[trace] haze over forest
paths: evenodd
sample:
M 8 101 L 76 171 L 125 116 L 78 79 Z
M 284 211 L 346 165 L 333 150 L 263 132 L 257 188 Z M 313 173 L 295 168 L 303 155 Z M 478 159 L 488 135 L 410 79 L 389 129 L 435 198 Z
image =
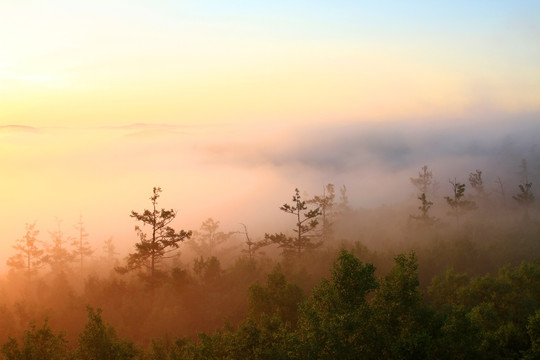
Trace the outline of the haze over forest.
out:
M 32 337 L 39 327 L 49 338 L 48 349 L 62 358 L 95 359 L 96 331 L 104 331 L 113 359 L 258 358 L 408 358 L 537 358 L 540 354 L 540 55 L 540 4 L 533 1 L 456 1 L 447 4 L 418 1 L 353 2 L 307 1 L 108 1 L 23 0 L 0 2 L 0 259 L 0 356 L 13 360 L 34 349 Z
M 65 233 L 74 237 L 76 224 L 83 215 L 91 244 L 98 249 L 110 236 L 123 252 L 130 251 L 137 238 L 133 228 L 135 224 L 129 216 L 131 210 L 145 209 L 151 189 L 157 185 L 164 190 L 162 206 L 180 211 L 175 225 L 187 229 L 197 229 L 202 221 L 210 217 L 221 222 L 222 230 L 241 231 L 241 223 L 248 224 L 253 235 L 261 237 L 271 228 L 286 229 L 292 220 L 283 217 L 278 210 L 297 186 L 306 196 L 318 195 L 327 183 L 347 186 L 349 200 L 354 208 L 373 208 L 415 200 L 415 190 L 409 181 L 423 165 L 428 165 L 439 185 L 434 203 L 442 204 L 451 191 L 449 179 L 467 183 L 469 174 L 477 169 L 483 171 L 485 186 L 495 196 L 497 178 L 504 182 L 508 196 L 519 191 L 521 159 L 528 160 L 532 181 L 537 180 L 540 161 L 538 113 L 509 118 L 473 118 L 430 124 L 421 121 L 370 123 L 299 124 L 194 126 L 137 124 L 125 126 L 91 127 L 3 127 L 1 134 L 6 151 L 2 159 L 6 176 L 0 197 L 6 205 L 0 211 L 6 222 L 1 230 L 3 253 L 10 254 L 12 242 L 23 235 L 25 223 L 34 223 L 42 232 L 43 241 L 47 241 L 47 231 L 56 230 L 58 219 Z

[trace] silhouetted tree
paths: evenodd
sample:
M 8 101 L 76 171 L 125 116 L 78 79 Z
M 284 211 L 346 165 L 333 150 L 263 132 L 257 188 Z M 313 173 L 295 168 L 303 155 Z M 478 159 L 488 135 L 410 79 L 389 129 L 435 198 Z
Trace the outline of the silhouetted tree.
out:
M 130 216 L 143 224 L 142 226 L 149 226 L 150 230 L 149 234 L 145 233 L 139 225 L 135 226 L 135 230 L 139 236 L 140 242 L 135 245 L 136 252 L 128 254 L 126 267 L 116 267 L 117 271 L 121 273 L 137 269 L 146 268 L 149 273 L 149 282 L 152 288 L 156 282 L 158 263 L 164 258 L 165 254 L 178 248 L 178 243 L 187 239 L 192 235 L 191 231 L 180 230 L 178 232 L 168 225 L 175 219 L 178 212 L 174 210 L 158 209 L 158 202 L 159 194 L 162 190 L 158 187 L 153 187 L 153 194 L 150 199 L 152 204 L 152 210 L 145 209 L 143 213 L 132 211 Z
M 85 360 L 125 360 L 134 359 L 139 353 L 132 343 L 119 339 L 114 328 L 108 324 L 104 324 L 101 315 L 101 309 L 95 310 L 87 306 L 88 317 L 88 321 L 83 331 L 79 336 L 78 345 L 76 352 L 76 359 Z
M 477 169 L 476 171 L 469 174 L 469 183 L 471 186 L 476 192 L 476 198 L 480 201 L 485 201 L 486 199 L 486 195 L 484 187 L 484 185 L 482 177 L 482 171 L 481 171 Z
M 504 188 L 504 184 L 500 177 L 499 176 L 495 182 L 498 186 L 499 188 L 500 189 L 496 191 L 500 194 L 502 201 L 503 206 L 506 206 L 506 194 Z
M 410 178 L 411 183 L 417 188 L 420 193 L 428 194 L 431 190 L 431 187 L 433 183 L 433 178 L 432 171 L 428 170 L 428 166 L 426 165 L 421 168 L 421 170 L 417 178 Z
M 529 181 L 529 176 L 530 174 L 528 164 L 526 159 L 524 157 L 521 161 L 519 174 L 521 177 L 521 181 L 524 183 L 528 183 Z
M 268 241 L 263 240 L 255 241 L 251 240 L 247 230 L 247 226 L 245 224 L 241 223 L 244 229 L 244 232 L 240 232 L 245 235 L 246 239 L 246 242 L 245 242 L 248 247 L 247 249 L 242 249 L 242 252 L 247 253 L 250 259 L 254 259 L 253 258 L 259 249 L 266 246 L 270 244 Z
M 91 249 L 90 245 L 87 240 L 89 234 L 86 232 L 82 218 L 81 214 L 79 221 L 75 227 L 78 232 L 79 236 L 77 240 L 73 241 L 72 244 L 75 248 L 74 252 L 73 252 L 76 257 L 79 257 L 80 263 L 80 268 L 81 278 L 84 274 L 83 269 L 83 261 L 85 257 L 92 255 L 94 251 Z
M 260 320 L 262 315 L 272 316 L 276 314 L 285 322 L 295 327 L 298 319 L 298 305 L 303 298 L 303 293 L 301 288 L 296 285 L 289 283 L 286 279 L 279 266 L 277 266 L 272 273 L 267 276 L 266 286 L 262 286 L 258 283 L 251 285 L 249 289 L 249 307 L 251 315 Z
M 374 314 L 376 332 L 378 336 L 376 341 L 379 345 L 378 358 L 393 359 L 422 359 L 429 358 L 426 354 L 429 348 L 430 337 L 433 332 L 430 328 L 430 313 L 426 311 L 419 287 L 418 270 L 416 254 L 412 252 L 407 255 L 402 253 L 395 258 L 395 265 L 388 274 L 381 279 L 379 288 L 375 292 L 372 303 Z
M 25 330 L 20 345 L 15 339 L 9 338 L 8 342 L 2 345 L 1 352 L 4 356 L 6 360 L 32 360 L 36 359 L 59 360 L 69 359 L 69 351 L 66 340 L 63 334 L 55 334 L 48 324 L 47 319 L 41 328 L 36 328 L 35 324 L 31 324 L 30 330 Z
M 535 197 L 532 191 L 532 183 L 528 182 L 523 184 L 517 185 L 521 192 L 511 197 L 515 200 L 515 201 L 525 209 L 525 219 L 528 219 L 529 215 L 528 211 L 529 207 L 534 201 Z
M 205 282 L 214 282 L 220 278 L 222 270 L 221 269 L 221 265 L 218 259 L 214 256 L 206 258 L 200 257 L 195 259 L 193 268 L 194 272 L 199 278 Z
M 420 215 L 410 215 L 410 219 L 411 218 L 420 222 L 424 225 L 429 226 L 433 225 L 434 223 L 438 221 L 438 219 L 429 215 L 429 211 L 433 204 L 434 203 L 428 200 L 427 201 L 426 195 L 427 194 L 423 193 L 418 197 L 418 200 L 420 200 L 421 204 L 418 208 L 420 211 Z
M 351 211 L 351 210 L 347 193 L 347 188 L 344 184 L 340 189 L 340 200 L 338 205 L 337 206 L 338 210 L 338 214 L 343 215 Z
M 374 325 L 371 319 L 371 310 L 367 301 L 367 296 L 379 286 L 374 274 L 375 270 L 374 266 L 370 264 L 364 264 L 350 252 L 342 251 L 334 263 L 329 280 L 323 279 L 317 287 L 315 287 L 309 299 L 301 304 L 300 309 L 299 334 L 303 356 L 299 358 L 312 359 L 372 359 L 379 358 L 377 353 L 373 351 L 373 344 L 378 335 L 374 333 Z
M 332 232 L 333 218 L 335 214 L 333 212 L 334 206 L 335 192 L 333 184 L 328 184 L 323 187 L 323 194 L 314 196 L 313 199 L 305 201 L 310 204 L 314 204 L 320 209 L 321 217 L 321 238 L 323 242 L 327 240 L 331 236 Z
M 531 346 L 529 350 L 528 350 L 524 359 L 528 360 L 539 359 L 540 357 L 540 308 L 535 313 L 528 318 L 527 333 L 528 331 L 529 338 L 531 342 Z
M 26 232 L 24 236 L 16 241 L 16 244 L 12 247 L 19 252 L 7 260 L 7 265 L 18 270 L 24 270 L 29 280 L 33 274 L 35 274 L 42 264 L 42 257 L 44 250 L 38 247 L 39 240 L 36 238 L 39 234 L 39 230 L 35 229 L 35 223 L 31 224 L 26 224 Z
M 283 249 L 285 253 L 290 253 L 295 252 L 299 255 L 306 250 L 315 248 L 321 245 L 323 241 L 314 242 L 312 238 L 312 233 L 318 225 L 317 217 L 321 215 L 320 209 L 318 208 L 309 210 L 306 204 L 306 201 L 302 201 L 300 194 L 298 189 L 295 189 L 295 194 L 292 199 L 294 205 L 285 204 L 279 208 L 286 213 L 294 215 L 297 218 L 296 227 L 292 230 L 297 233 L 295 237 L 288 236 L 282 233 L 270 235 L 271 234 L 265 234 L 265 240 L 269 241 L 276 244 Z
M 448 181 L 451 185 L 453 194 L 450 196 L 446 196 L 445 199 L 450 207 L 451 209 L 450 214 L 456 217 L 456 222 L 459 227 L 459 221 L 461 216 L 467 211 L 476 209 L 476 202 L 464 199 L 465 191 L 465 184 L 460 183 L 455 180 L 453 181 Z
M 109 264 L 115 263 L 117 261 L 116 257 L 118 254 L 118 252 L 116 252 L 116 248 L 113 242 L 113 238 L 111 236 L 110 238 L 104 241 L 103 250 L 106 256 L 105 258 L 106 260 Z
M 61 220 L 57 220 L 57 230 L 50 232 L 52 239 L 52 246 L 49 246 L 46 251 L 46 254 L 43 259 L 44 262 L 48 263 L 51 268 L 52 272 L 57 273 L 68 270 L 70 264 L 75 260 L 75 254 L 69 251 L 65 246 L 68 241 L 71 240 L 70 238 L 65 236 L 61 229 Z
M 234 233 L 232 232 L 226 233 L 218 231 L 220 223 L 219 221 L 215 221 L 211 218 L 209 218 L 202 223 L 199 231 L 195 231 L 189 241 L 185 242 L 192 247 L 199 256 L 211 256 L 219 245 L 224 243 L 229 240 Z
M 432 192 L 433 178 L 432 171 L 428 170 L 428 166 L 426 165 L 421 168 L 417 178 L 410 178 L 411 183 L 418 189 L 419 193 L 417 199 L 420 200 L 421 204 L 418 208 L 421 212 L 421 215 L 410 215 L 410 218 L 421 222 L 425 225 L 431 225 L 435 223 L 437 219 L 429 215 L 429 211 L 433 204 L 433 202 L 429 200 L 427 194 Z

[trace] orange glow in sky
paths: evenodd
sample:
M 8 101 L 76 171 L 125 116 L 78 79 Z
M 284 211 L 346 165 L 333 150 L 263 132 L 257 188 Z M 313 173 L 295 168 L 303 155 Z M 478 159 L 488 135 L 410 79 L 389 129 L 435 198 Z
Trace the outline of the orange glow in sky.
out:
M 250 209 L 257 202 L 271 201 L 270 192 L 290 190 L 311 178 L 277 175 L 275 163 L 237 164 L 237 154 L 253 152 L 261 143 L 270 152 L 302 141 L 301 132 L 315 125 L 418 121 L 427 124 L 500 113 L 509 116 L 540 111 L 539 5 L 528 2 L 452 2 L 452 6 L 398 1 L 382 5 L 353 2 L 298 1 L 256 2 L 187 1 L 175 2 L 100 0 L 90 2 L 21 0 L 0 2 L 0 161 L 3 171 L 0 192 L 1 239 L 0 250 L 6 250 L 24 232 L 24 223 L 37 221 L 45 240 L 56 216 L 63 219 L 68 232 L 82 213 L 97 244 L 112 235 L 131 246 L 132 226 L 128 212 L 145 208 L 153 186 L 163 186 L 163 205 L 180 209 L 180 220 L 195 226 L 207 217 L 227 218 L 232 227 L 247 220 L 236 218 L 230 209 Z M 340 178 L 331 174 L 318 177 L 313 183 Z

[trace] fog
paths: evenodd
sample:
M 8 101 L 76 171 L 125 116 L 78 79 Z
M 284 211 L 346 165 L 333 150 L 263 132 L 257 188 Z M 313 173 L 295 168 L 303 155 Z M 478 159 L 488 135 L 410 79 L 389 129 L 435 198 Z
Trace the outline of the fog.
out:
M 163 187 L 161 206 L 180 211 L 175 224 L 186 229 L 197 229 L 202 221 L 210 217 L 220 221 L 223 230 L 241 231 L 239 223 L 247 224 L 252 234 L 260 237 L 266 232 L 289 227 L 279 209 L 282 204 L 289 201 L 296 187 L 309 196 L 319 194 L 325 184 L 346 185 L 350 204 L 356 208 L 370 208 L 401 203 L 414 197 L 415 191 L 409 181 L 423 165 L 429 166 L 438 185 L 436 203 L 450 192 L 448 181 L 452 179 L 468 184 L 468 174 L 478 169 L 483 171 L 485 187 L 492 192 L 496 189 L 495 181 L 500 177 L 509 196 L 516 192 L 522 158 L 527 159 L 532 183 L 538 178 L 540 122 L 536 113 L 528 114 L 469 117 L 465 119 L 438 119 L 415 121 L 405 119 L 383 122 L 358 122 L 252 125 L 187 126 L 136 124 L 130 126 L 38 128 L 30 127 L 3 127 L 0 132 L 1 144 L 0 160 L 3 164 L 5 186 L 0 191 L 1 215 L 6 224 L 0 231 L 3 253 L 9 256 L 13 241 L 22 235 L 25 223 L 36 222 L 46 241 L 47 231 L 56 228 L 56 219 L 62 219 L 65 232 L 69 234 L 80 215 L 84 217 L 92 245 L 97 247 L 111 235 L 123 252 L 130 251 L 136 240 L 130 210 L 143 210 L 147 205 L 152 186 Z
M 0 128 L 0 158 L 4 172 L 4 185 L 0 190 L 2 273 L 0 281 L 0 311 L 6 320 L 0 327 L 0 338 L 21 334 L 32 320 L 41 321 L 49 317 L 52 328 L 66 332 L 72 345 L 85 324 L 85 305 L 104 309 L 104 317 L 124 336 L 145 348 L 155 338 L 166 336 L 193 337 L 201 331 L 213 332 L 227 322 L 235 326 L 251 314 L 250 287 L 278 268 L 307 295 L 327 275 L 339 249 L 348 249 L 363 261 L 375 264 L 377 277 L 391 270 L 395 255 L 413 250 L 418 254 L 420 287 L 425 290 L 435 276 L 442 276 L 449 267 L 475 277 L 496 272 L 500 266 L 534 260 L 540 252 L 538 240 L 538 201 L 527 208 L 511 198 L 519 193 L 518 185 L 531 181 L 533 194 L 540 178 L 539 113 L 453 119 L 397 119 L 385 122 L 354 121 L 334 123 L 316 123 L 191 126 L 136 124 L 127 126 L 65 127 L 8 126 Z M 151 196 L 154 187 L 162 188 L 156 207 L 178 211 L 170 225 L 176 230 L 194 231 L 191 238 L 178 243 L 179 248 L 157 262 L 156 274 L 132 267 L 127 253 L 136 254 L 136 224 L 148 235 L 152 230 L 130 215 L 152 208 Z M 334 184 L 334 206 L 328 214 L 330 232 L 323 236 L 321 215 L 313 235 L 323 243 L 313 251 L 299 248 L 294 256 L 282 243 L 269 243 L 272 234 L 294 235 L 297 219 L 279 208 L 291 201 L 297 187 L 302 200 L 329 194 L 327 184 Z M 24 260 L 17 268 L 15 244 L 27 234 L 26 224 L 36 224 L 38 245 L 46 255 L 33 271 L 26 271 Z M 427 194 L 432 205 L 428 221 L 420 220 L 419 191 L 411 182 L 426 165 L 434 178 Z M 445 196 L 454 196 L 450 181 L 466 184 L 465 199 L 476 203 L 476 209 L 453 214 Z M 475 192 L 469 182 L 469 174 L 481 170 L 484 193 Z M 69 256 L 75 240 L 94 251 L 75 258 Z M 262 246 L 248 256 L 246 229 L 252 242 Z M 347 204 L 341 192 L 346 187 Z

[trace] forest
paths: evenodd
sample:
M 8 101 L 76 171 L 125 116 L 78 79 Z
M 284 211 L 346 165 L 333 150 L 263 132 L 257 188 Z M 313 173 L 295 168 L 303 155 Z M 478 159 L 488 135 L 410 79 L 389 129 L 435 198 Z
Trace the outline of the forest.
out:
M 347 198 L 347 185 L 324 184 L 320 194 L 310 195 L 297 188 L 289 194 L 274 194 L 283 199 L 282 215 L 290 229 L 279 225 L 260 236 L 242 222 L 240 230 L 222 231 L 220 221 L 208 217 L 198 229 L 179 229 L 174 221 L 178 210 L 160 208 L 160 199 L 168 194 L 159 187 L 152 188 L 147 209 L 125 210 L 134 221 L 137 240 L 128 256 L 120 257 L 111 238 L 104 241 L 101 253 L 91 246 L 82 215 L 73 236 L 63 232 L 60 220 L 47 243 L 35 223 L 29 223 L 12 246 L 17 253 L 6 261 L 10 270 L 0 282 L 0 355 L 5 359 L 468 359 L 540 359 L 540 207 L 535 198 L 533 185 L 538 183 L 538 171 L 523 158 L 511 184 L 498 180 L 487 185 L 480 168 L 466 174 L 467 181 L 439 180 L 427 165 L 410 177 L 411 199 L 407 202 L 366 209 L 353 207 Z

